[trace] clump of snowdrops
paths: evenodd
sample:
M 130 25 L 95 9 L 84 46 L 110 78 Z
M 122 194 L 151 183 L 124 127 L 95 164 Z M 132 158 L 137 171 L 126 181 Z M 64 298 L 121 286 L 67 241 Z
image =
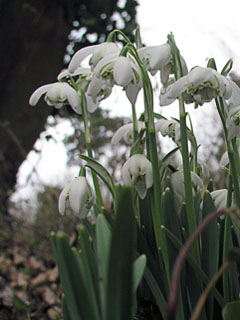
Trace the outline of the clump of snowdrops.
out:
M 79 320 L 118 320 L 139 319 L 144 300 L 155 306 L 152 319 L 238 319 L 240 314 L 239 289 L 239 249 L 240 239 L 239 222 L 240 192 L 239 188 L 240 166 L 238 147 L 240 134 L 240 89 L 229 77 L 233 62 L 230 58 L 222 70 L 217 70 L 214 59 L 209 60 L 207 66 L 197 66 L 189 69 L 177 46 L 173 35 L 169 33 L 166 43 L 154 46 L 143 46 L 138 28 L 134 44 L 121 31 L 115 30 L 109 34 L 106 42 L 80 49 L 72 58 L 67 69 L 59 74 L 56 82 L 41 86 L 30 96 L 30 104 L 35 106 L 43 94 L 48 105 L 58 108 L 68 105 L 80 116 L 78 121 L 83 121 L 87 153 L 78 155 L 82 164 L 78 176 L 64 188 L 59 197 L 59 212 L 77 215 L 82 223 L 79 233 L 79 246 L 71 248 L 65 234 L 52 234 L 51 240 L 62 283 L 64 319 Z M 89 114 L 95 111 L 104 99 L 111 95 L 114 86 L 121 86 L 128 99 L 132 114 L 131 122 L 118 129 L 112 138 L 112 143 L 117 144 L 122 139 L 130 145 L 128 159 L 122 166 L 122 181 L 114 181 L 106 168 L 95 160 L 91 142 Z M 229 188 L 216 191 L 212 181 L 208 177 L 206 165 L 198 159 L 199 146 L 195 137 L 190 116 L 186 109 L 186 104 L 190 104 L 188 109 L 202 107 L 210 101 L 214 101 L 225 136 L 226 150 L 222 160 Z M 161 108 L 169 105 L 178 100 L 179 118 L 167 119 L 161 115 Z M 161 85 L 159 96 L 159 106 L 153 106 L 152 76 L 160 76 Z M 158 142 L 158 135 L 169 136 L 176 146 L 164 155 Z M 112 213 L 108 212 L 99 181 L 103 181 L 111 195 Z M 136 104 L 140 90 L 143 94 L 144 113 L 139 114 Z M 177 165 L 170 161 L 176 153 L 181 153 L 181 160 Z

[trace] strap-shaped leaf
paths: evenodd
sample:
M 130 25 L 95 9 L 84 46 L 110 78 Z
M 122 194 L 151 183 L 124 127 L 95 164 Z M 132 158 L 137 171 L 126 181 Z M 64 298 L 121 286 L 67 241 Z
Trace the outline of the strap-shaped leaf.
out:
M 54 255 L 58 266 L 59 271 L 64 294 L 65 298 L 65 311 L 66 309 L 70 320 L 79 320 L 100 319 L 98 311 L 95 307 L 93 303 L 92 296 L 93 293 L 86 284 L 84 280 L 85 275 L 82 273 L 81 262 L 78 252 L 71 249 L 67 239 L 63 234 L 59 234 L 51 233 L 51 242 L 53 250 Z
M 113 228 L 108 271 L 108 276 L 106 300 L 106 316 L 105 320 L 131 320 L 131 311 L 133 304 L 133 264 L 134 252 L 135 232 L 136 230 L 132 190 L 129 188 L 120 188 L 116 208 L 116 220 Z
M 146 255 L 142 254 L 144 255 L 139 256 L 135 261 L 133 267 L 133 293 L 135 294 L 143 276 L 146 265 L 146 260 L 147 262 Z
M 112 236 L 111 232 L 110 227 L 105 217 L 101 214 L 100 213 L 97 217 L 96 226 L 96 245 L 97 257 L 98 273 L 100 292 L 101 303 L 102 307 L 103 319 L 105 318 L 104 311 L 105 313 L 104 307 L 106 304 L 106 297 L 107 281 L 108 271 L 109 259 L 111 240 Z
M 104 182 L 110 191 L 114 199 L 115 199 L 115 186 L 112 178 L 108 171 L 99 163 L 93 159 L 84 155 L 79 155 L 79 157 L 87 162 L 87 164 L 86 166 L 93 170 Z

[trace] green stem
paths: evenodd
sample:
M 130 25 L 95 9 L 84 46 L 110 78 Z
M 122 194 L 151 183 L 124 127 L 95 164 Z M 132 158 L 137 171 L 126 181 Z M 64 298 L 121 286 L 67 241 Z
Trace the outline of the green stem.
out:
M 148 156 L 152 164 L 153 185 L 151 198 L 152 206 L 153 223 L 154 227 L 155 236 L 158 249 L 162 253 L 166 274 L 168 281 L 169 286 L 170 284 L 170 266 L 168 252 L 167 248 L 166 235 L 161 230 L 161 226 L 163 223 L 163 216 L 161 204 L 161 197 L 162 193 L 161 186 L 159 171 L 159 165 L 158 158 L 156 137 L 154 120 L 153 111 L 153 92 L 150 80 L 148 76 L 147 72 L 144 67 L 140 64 L 143 80 L 144 101 L 145 113 L 146 130 L 147 142 L 147 148 Z
M 225 124 L 224 105 L 222 98 L 216 98 L 215 100 L 218 112 L 220 116 L 222 122 L 227 148 L 228 155 L 229 159 L 230 167 L 234 189 L 234 199 L 236 204 L 239 209 L 240 207 L 240 192 L 238 176 L 238 172 L 235 159 L 233 146 L 231 141 L 228 140 L 228 132 Z
M 228 252 L 229 250 L 229 246 L 231 233 L 231 229 L 230 222 L 231 220 L 228 214 L 225 217 L 224 226 L 223 245 L 223 263 L 226 261 Z M 226 301 L 229 301 L 230 297 L 229 296 L 229 287 L 228 276 L 228 272 L 225 272 L 223 275 L 223 295 Z M 228 180 L 228 189 L 227 204 L 227 208 L 230 208 L 232 203 L 232 177 L 231 172 L 230 172 Z
M 187 135 L 186 116 L 187 115 L 185 111 L 184 98 L 183 93 L 179 97 L 179 105 L 180 125 L 181 141 L 181 145 L 183 168 L 184 180 L 185 194 L 186 206 L 189 234 L 191 234 L 195 231 L 196 227 L 196 223 L 195 212 L 192 189 L 191 173 L 189 160 L 188 141 Z M 179 50 L 176 45 L 174 37 L 171 33 L 168 37 L 168 42 L 170 46 L 172 58 L 172 63 L 174 71 L 175 79 L 177 80 L 183 76 L 182 68 Z M 197 241 L 193 246 L 192 251 L 193 256 L 197 262 L 200 262 L 200 255 L 198 243 Z
M 132 106 L 132 111 L 133 127 L 133 142 L 135 143 L 137 138 L 138 130 L 138 125 L 136 111 L 135 106 L 134 104 L 130 105 Z
M 186 117 L 183 94 L 179 97 L 180 117 L 180 121 L 181 143 L 182 158 L 183 166 L 184 182 L 185 192 L 185 196 L 187 216 L 189 230 L 189 234 L 191 234 L 195 231 L 196 227 L 195 211 L 192 190 L 191 172 L 190 168 L 189 157 L 188 145 L 187 134 Z M 200 256 L 198 242 L 195 242 L 192 249 L 192 253 L 194 258 L 199 262 L 200 260 Z
M 92 149 L 90 132 L 88 122 L 87 111 L 87 107 L 86 98 L 84 92 L 81 91 L 80 93 L 80 97 L 82 101 L 82 113 L 84 126 L 84 130 L 85 140 L 88 156 L 91 158 L 93 158 L 93 154 Z M 95 189 L 97 202 L 100 208 L 103 208 L 104 206 L 103 200 L 101 195 L 100 188 L 95 172 L 91 171 L 94 187 Z

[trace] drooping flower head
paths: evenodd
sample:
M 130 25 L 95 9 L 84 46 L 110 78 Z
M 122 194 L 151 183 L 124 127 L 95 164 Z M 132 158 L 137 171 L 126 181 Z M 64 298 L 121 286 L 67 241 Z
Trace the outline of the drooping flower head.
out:
M 60 195 L 58 203 L 59 210 L 60 214 L 64 215 L 67 204 L 72 210 L 73 210 L 74 214 L 78 216 L 82 219 L 86 217 L 93 204 L 95 199 L 94 194 L 92 189 L 88 183 L 86 178 L 82 176 L 80 176 L 76 178 L 63 189 Z
M 180 200 L 184 200 L 185 198 L 185 194 L 184 177 L 183 170 L 181 170 L 174 172 L 171 176 L 171 182 L 174 190 L 177 196 Z M 191 178 L 193 185 L 192 192 L 195 193 L 194 189 L 200 190 L 204 187 L 203 183 L 201 179 L 198 175 L 193 172 L 191 172 Z
M 168 81 L 170 73 L 172 73 L 171 55 L 170 46 L 168 43 L 157 46 L 148 46 L 138 49 L 138 52 L 140 57 L 143 61 L 147 62 L 147 67 L 150 73 L 153 75 L 160 71 L 160 76 L 162 84 L 166 85 Z M 182 56 L 180 56 L 182 67 L 182 68 L 184 76 L 187 72 L 187 67 L 185 61 Z
M 35 106 L 38 102 L 41 97 L 41 96 L 45 94 L 45 101 L 46 101 L 48 105 L 53 106 L 58 109 L 67 104 L 69 104 L 76 113 L 81 114 L 82 112 L 80 100 L 80 98 L 76 91 L 68 84 L 63 82 L 57 82 L 50 84 L 44 85 L 35 90 L 31 96 L 29 100 L 29 104 L 33 106 Z
M 174 83 L 162 88 L 160 96 L 160 105 L 165 106 L 170 104 L 179 97 L 180 94 L 185 93 L 186 103 L 195 102 L 196 106 L 210 101 L 218 96 L 228 99 L 232 96 L 232 82 L 224 76 L 220 74 L 215 70 L 211 68 L 206 67 L 195 67 L 186 75 L 180 78 Z
M 228 190 L 226 189 L 220 189 L 212 192 L 210 194 L 214 202 L 214 203 L 216 210 L 220 210 L 226 208 L 227 204 L 227 198 Z
M 145 198 L 147 191 L 147 189 L 151 188 L 152 184 L 153 184 L 152 173 L 152 167 L 151 163 L 144 155 L 140 154 L 134 154 L 127 160 L 123 166 L 122 170 L 122 174 L 124 185 L 129 186 L 134 186 L 136 189 L 140 198 L 143 199 Z
M 158 119 L 155 124 L 155 128 L 156 132 L 160 132 L 163 136 L 168 136 L 173 139 L 174 142 L 179 143 L 180 141 L 180 123 L 173 119 L 170 120 L 166 119 Z
M 133 123 L 129 123 L 122 126 L 115 132 L 111 140 L 112 145 L 113 144 L 117 144 L 122 138 L 127 144 L 131 144 L 133 141 Z M 139 121 L 137 122 L 138 132 L 139 132 L 145 127 L 145 123 L 143 121 Z

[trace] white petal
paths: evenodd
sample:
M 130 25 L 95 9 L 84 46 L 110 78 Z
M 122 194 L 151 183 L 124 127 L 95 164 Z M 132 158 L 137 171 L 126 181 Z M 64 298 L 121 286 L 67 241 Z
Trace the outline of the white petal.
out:
M 69 85 L 67 85 L 64 89 L 64 93 L 70 105 L 75 112 L 79 114 L 82 114 L 81 101 L 80 97 L 76 91 Z
M 116 84 L 124 87 L 128 85 L 133 78 L 133 74 L 132 67 L 130 61 L 125 57 L 121 56 L 115 61 L 113 69 L 113 76 L 116 83 Z
M 101 60 L 105 57 L 112 54 L 117 55 L 119 55 L 120 51 L 120 48 L 115 43 L 111 42 L 106 42 L 101 44 L 95 49 L 91 60 L 92 60 L 93 67 L 95 68 L 95 67 L 99 62 Z
M 211 68 L 197 67 L 196 67 L 190 71 L 186 76 L 188 81 L 187 85 L 189 86 L 192 85 L 197 85 L 202 83 L 205 81 L 209 80 L 213 75 L 215 70 Z
M 70 73 L 73 73 L 80 65 L 83 60 L 88 56 L 93 53 L 96 48 L 100 46 L 101 45 L 91 45 L 93 46 L 88 46 L 84 48 L 81 49 L 74 54 L 70 62 L 68 69 Z
M 92 113 L 98 108 L 99 104 L 99 102 L 97 98 L 95 103 L 93 99 L 93 98 L 87 94 L 86 93 L 87 109 L 90 113 Z
M 93 75 L 100 78 L 103 74 L 106 71 L 112 68 L 114 63 L 119 56 L 115 53 L 110 53 L 102 58 L 97 64 L 94 70 Z
M 170 47 L 167 43 L 159 46 L 150 46 L 144 47 L 138 50 L 139 55 L 142 59 L 147 58 L 149 59 L 149 64 L 150 70 L 154 71 L 162 69 L 162 68 L 170 62 Z
M 230 98 L 228 100 L 228 105 L 229 103 L 230 108 L 235 107 L 240 105 L 240 89 L 236 84 L 235 82 L 230 79 L 227 80 L 231 83 L 230 84 L 232 89 L 232 94 Z
M 127 97 L 132 105 L 135 105 L 139 91 L 141 90 L 141 86 L 137 84 L 134 84 L 130 82 L 125 89 L 125 90 Z
M 126 124 L 120 127 L 114 134 L 111 140 L 112 145 L 113 144 L 117 144 L 121 139 L 127 135 L 131 134 L 133 130 L 133 125 L 131 122 L 130 124 Z
M 71 185 L 71 183 L 64 187 L 64 188 L 61 193 L 59 197 L 58 203 L 58 207 L 60 214 L 64 215 L 66 204 L 66 199 L 68 195 L 69 190 Z
M 85 204 L 88 198 L 88 184 L 85 177 L 79 176 L 81 177 L 78 177 L 72 181 L 71 186 L 69 192 L 69 199 L 70 205 L 74 212 L 77 214 L 81 215 L 81 211 Z
M 29 100 L 29 104 L 33 106 L 35 106 L 39 100 L 41 96 L 49 90 L 55 83 L 50 84 L 44 85 L 35 90 L 31 96 Z

